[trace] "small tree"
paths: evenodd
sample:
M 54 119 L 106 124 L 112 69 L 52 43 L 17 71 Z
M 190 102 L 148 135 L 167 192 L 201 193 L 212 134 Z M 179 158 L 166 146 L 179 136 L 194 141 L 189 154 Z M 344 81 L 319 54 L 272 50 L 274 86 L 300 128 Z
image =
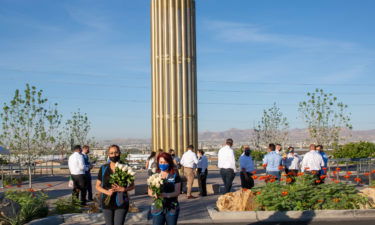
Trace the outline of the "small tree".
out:
M 9 103 L 4 103 L 3 111 L 0 115 L 2 120 L 2 131 L 0 138 L 5 146 L 11 151 L 11 154 L 15 156 L 19 163 L 23 162 L 27 162 L 29 178 L 29 186 L 31 189 L 32 183 L 32 179 L 31 166 L 38 157 L 44 152 L 46 147 L 45 143 L 49 141 L 52 138 L 48 132 L 48 128 L 46 128 L 46 122 L 53 121 L 56 115 L 52 112 L 48 110 L 46 98 L 42 97 L 43 91 L 38 89 L 34 86 L 27 84 L 23 94 L 17 89 L 13 98 Z
M 274 103 L 272 107 L 263 111 L 263 115 L 262 118 L 254 128 L 254 132 L 252 137 L 252 141 L 255 147 L 266 146 L 270 143 L 276 143 L 285 144 L 287 140 L 288 136 L 288 132 L 289 124 L 286 117 L 284 117 L 279 107 Z
M 72 118 L 66 121 L 66 127 L 71 141 L 71 145 L 79 144 L 82 145 L 94 145 L 96 144 L 93 138 L 88 138 L 88 134 L 89 134 L 91 128 L 91 124 L 86 113 L 81 113 L 79 109 L 77 110 L 79 111 L 72 113 Z
M 375 157 L 375 145 L 374 143 L 361 141 L 362 142 L 354 142 L 348 143 L 335 149 L 334 153 L 333 154 L 335 158 L 362 158 Z
M 308 100 L 300 102 L 299 107 L 299 111 L 303 120 L 307 124 L 310 137 L 316 144 L 331 146 L 339 143 L 340 139 L 340 132 L 342 128 L 347 128 L 352 129 L 352 125 L 350 123 L 350 119 L 349 115 L 346 111 L 348 106 L 338 101 L 337 97 L 334 97 L 332 93 L 326 93 L 321 89 L 316 89 L 315 92 L 310 93 L 309 91 L 307 94 Z

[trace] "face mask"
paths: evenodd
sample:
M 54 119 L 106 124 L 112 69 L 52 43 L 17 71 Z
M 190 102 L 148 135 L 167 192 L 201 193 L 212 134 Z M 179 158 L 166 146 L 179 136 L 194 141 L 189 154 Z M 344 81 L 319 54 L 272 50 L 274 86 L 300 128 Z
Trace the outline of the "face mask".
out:
M 115 163 L 119 161 L 120 160 L 120 156 L 112 156 L 114 157 L 109 157 L 110 161 L 111 161 Z
M 250 150 L 245 150 L 245 155 L 248 156 L 250 155 Z
M 159 164 L 159 167 L 161 171 L 165 171 L 168 170 L 169 166 L 169 164 Z

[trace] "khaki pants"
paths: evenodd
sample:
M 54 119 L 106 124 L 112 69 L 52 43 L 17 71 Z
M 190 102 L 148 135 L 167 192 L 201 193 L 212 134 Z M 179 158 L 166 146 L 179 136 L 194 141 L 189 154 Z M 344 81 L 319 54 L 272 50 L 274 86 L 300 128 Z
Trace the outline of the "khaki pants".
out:
M 191 196 L 191 193 L 194 180 L 194 173 L 193 168 L 184 167 L 184 176 L 186 177 L 187 181 L 187 196 Z

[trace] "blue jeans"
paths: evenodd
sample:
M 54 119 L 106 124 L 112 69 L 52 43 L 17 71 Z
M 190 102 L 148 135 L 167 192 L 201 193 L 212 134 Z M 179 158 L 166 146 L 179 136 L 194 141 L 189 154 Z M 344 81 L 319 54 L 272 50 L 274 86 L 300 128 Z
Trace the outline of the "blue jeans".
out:
M 280 179 L 281 174 L 280 171 L 266 171 L 266 174 L 269 175 L 275 176 L 277 180 L 281 180 Z
M 165 210 L 158 215 L 153 215 L 153 225 L 165 225 L 163 224 L 172 225 L 176 225 L 177 223 L 178 218 L 180 209 L 178 208 L 172 213 L 171 211 L 167 210 Z
M 225 190 L 224 194 L 230 192 L 231 190 L 233 181 L 235 177 L 235 174 L 233 169 L 227 169 L 221 168 L 220 171 L 221 176 L 224 184 Z

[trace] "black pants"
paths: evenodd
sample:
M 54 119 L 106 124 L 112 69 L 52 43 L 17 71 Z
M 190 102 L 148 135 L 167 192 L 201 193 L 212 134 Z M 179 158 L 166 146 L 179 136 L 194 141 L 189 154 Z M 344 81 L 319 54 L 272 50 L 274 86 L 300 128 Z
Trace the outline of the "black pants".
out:
M 201 197 L 202 196 L 207 196 L 206 180 L 207 178 L 208 173 L 207 168 L 204 173 L 200 172 L 203 170 L 200 168 L 198 168 L 197 171 L 198 176 L 197 174 L 199 189 Z
M 224 193 L 227 193 L 231 191 L 233 181 L 235 177 L 235 174 L 233 169 L 225 169 L 221 168 L 220 171 L 221 176 L 224 184 L 224 189 L 225 187 Z
M 241 186 L 242 188 L 251 189 L 253 186 L 254 188 L 254 181 L 252 177 L 252 173 L 248 172 L 241 172 L 240 175 L 241 182 Z
M 82 205 L 85 205 L 86 203 L 86 195 L 87 189 L 86 191 L 87 186 L 86 183 L 85 174 L 80 174 L 82 175 L 72 175 L 73 184 L 73 196 L 77 197 L 78 200 L 80 194 L 80 200 Z
M 128 207 L 124 208 L 114 209 L 103 209 L 103 213 L 106 225 L 123 225 L 125 221 L 126 216 L 128 211 Z
M 92 180 L 91 173 L 89 172 L 87 172 L 85 177 L 86 181 L 86 186 L 88 198 L 86 198 L 90 201 L 94 200 L 93 199 L 92 188 Z

